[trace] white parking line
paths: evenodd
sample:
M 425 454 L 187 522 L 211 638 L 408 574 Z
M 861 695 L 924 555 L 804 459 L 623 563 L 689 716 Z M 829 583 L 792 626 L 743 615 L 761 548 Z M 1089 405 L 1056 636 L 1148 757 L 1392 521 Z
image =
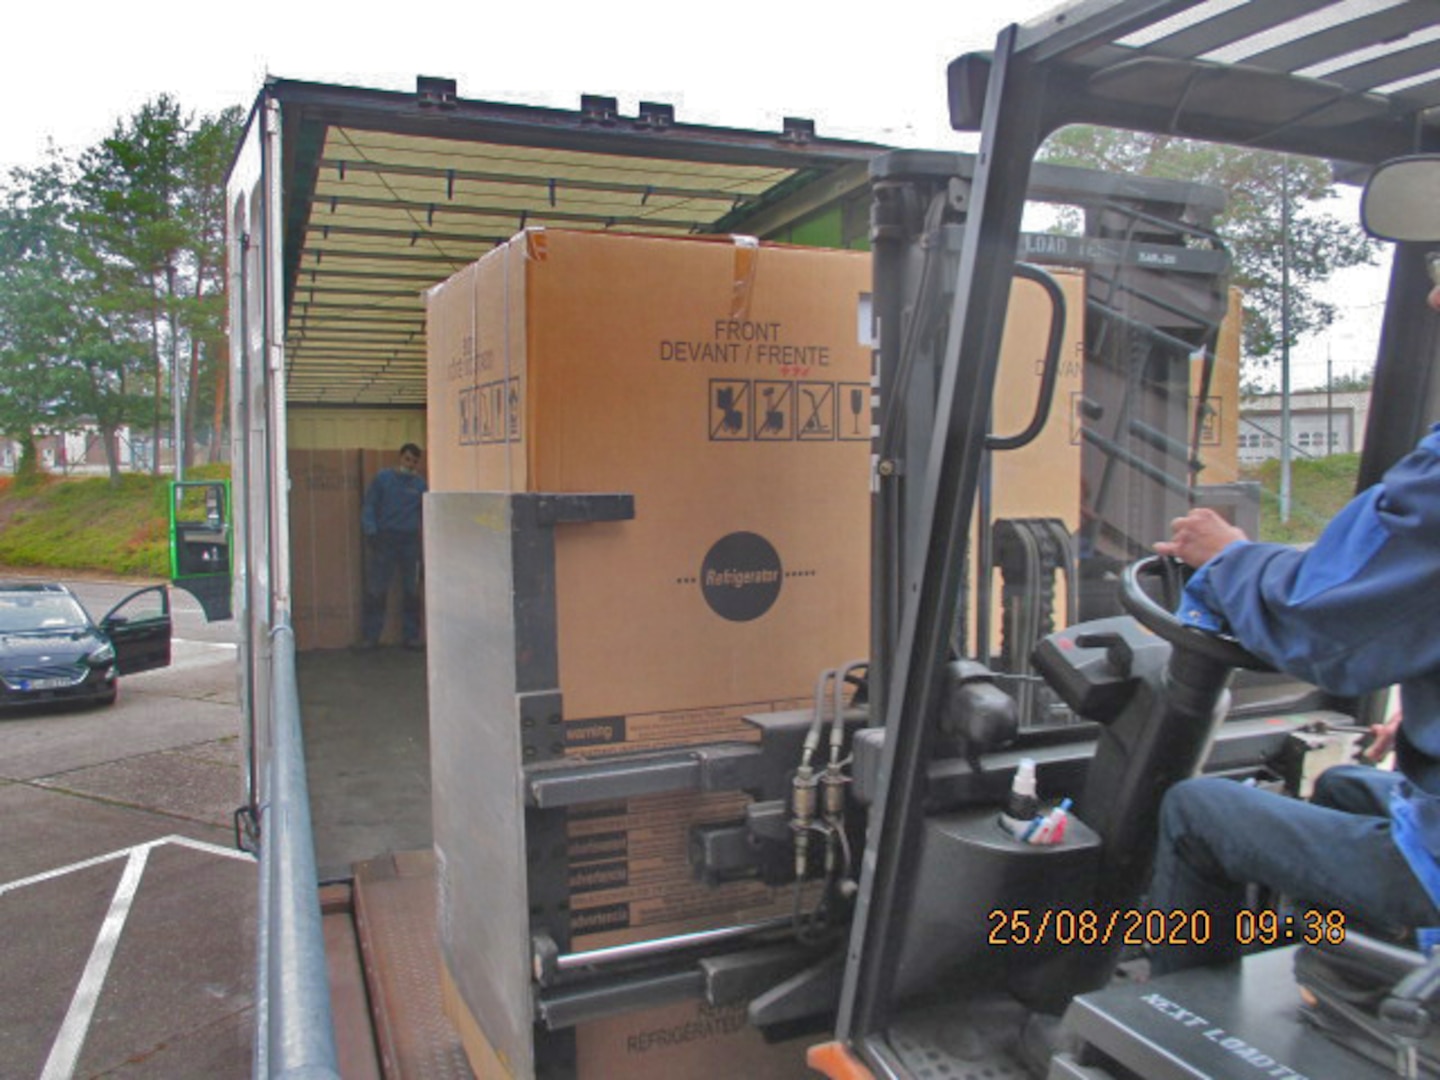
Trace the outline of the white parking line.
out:
M 248 853 L 178 835 L 171 835 L 0 885 L 0 895 L 125 857 L 127 863 L 76 990 L 43 1069 L 40 1080 L 68 1080 L 72 1077 L 91 1024 L 97 1002 L 151 851 L 166 844 L 185 847 L 205 853 L 254 862 Z
M 0 885 L 0 895 L 21 888 L 56 878 L 74 872 L 129 856 L 141 849 L 149 850 L 165 844 L 173 844 L 212 854 L 253 862 L 255 858 L 249 853 L 178 835 L 170 835 L 135 846 L 121 849 Z
M 150 845 L 133 849 L 68 1010 L 44 1067 L 40 1080 L 70 1080 L 89 1029 L 97 1001 L 148 858 Z

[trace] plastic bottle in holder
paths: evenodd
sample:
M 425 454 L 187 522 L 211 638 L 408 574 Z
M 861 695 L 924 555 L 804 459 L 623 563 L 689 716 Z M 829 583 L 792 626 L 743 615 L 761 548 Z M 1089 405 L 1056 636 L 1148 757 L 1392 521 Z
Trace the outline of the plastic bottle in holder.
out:
M 1039 806 L 1036 791 L 1035 762 L 1030 758 L 1022 758 L 1017 769 L 1000 818 L 1001 825 L 1013 835 L 1018 837 L 1025 831 L 1037 814 Z

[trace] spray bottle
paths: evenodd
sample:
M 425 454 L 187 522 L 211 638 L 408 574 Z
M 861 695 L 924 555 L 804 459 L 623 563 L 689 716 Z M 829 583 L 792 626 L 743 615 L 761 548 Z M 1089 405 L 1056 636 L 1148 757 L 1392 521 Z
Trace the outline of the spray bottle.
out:
M 1022 758 L 1017 769 L 1000 818 L 1001 825 L 1010 833 L 1018 837 L 1027 829 L 1036 815 L 1039 807 L 1036 791 L 1035 760 L 1028 758 Z

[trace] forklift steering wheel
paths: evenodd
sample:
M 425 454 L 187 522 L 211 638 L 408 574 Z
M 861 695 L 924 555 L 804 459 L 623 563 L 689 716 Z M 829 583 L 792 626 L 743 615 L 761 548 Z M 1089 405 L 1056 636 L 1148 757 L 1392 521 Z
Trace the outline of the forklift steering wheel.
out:
M 1176 567 L 1186 569 L 1182 563 L 1164 556 L 1152 555 L 1133 562 L 1123 570 L 1120 596 L 1122 607 L 1144 627 L 1178 648 L 1198 654 L 1227 667 L 1269 672 L 1275 670 L 1273 666 L 1247 649 L 1231 635 L 1208 632 L 1183 624 L 1177 616 L 1153 599 L 1141 583 L 1143 578 L 1173 576 Z

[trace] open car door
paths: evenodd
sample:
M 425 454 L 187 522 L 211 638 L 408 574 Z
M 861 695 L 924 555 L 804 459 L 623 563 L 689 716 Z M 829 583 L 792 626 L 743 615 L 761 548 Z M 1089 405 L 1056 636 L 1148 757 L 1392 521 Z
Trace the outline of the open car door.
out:
M 198 600 L 208 621 L 225 620 L 232 617 L 230 553 L 231 544 L 230 487 L 228 480 L 172 482 L 170 504 L 170 551 L 172 584 L 189 592 Z
M 169 666 L 171 662 L 172 622 L 168 586 L 162 584 L 145 588 L 129 595 L 116 604 L 101 620 L 100 626 L 115 648 L 119 673 L 126 675 Z

